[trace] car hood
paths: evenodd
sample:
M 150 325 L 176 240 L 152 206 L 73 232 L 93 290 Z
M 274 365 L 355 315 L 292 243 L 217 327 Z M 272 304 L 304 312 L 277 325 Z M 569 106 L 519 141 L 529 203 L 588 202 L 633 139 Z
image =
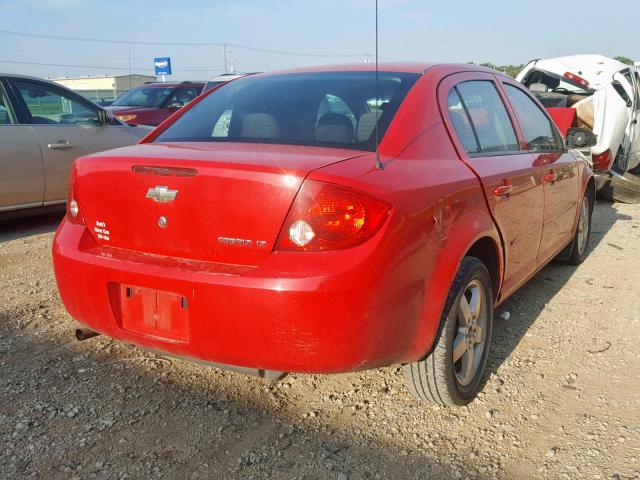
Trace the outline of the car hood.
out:
M 138 141 L 147 136 L 155 127 L 146 125 L 141 125 L 129 124 L 123 123 L 131 128 L 127 130 L 129 134 L 133 135 L 134 138 Z

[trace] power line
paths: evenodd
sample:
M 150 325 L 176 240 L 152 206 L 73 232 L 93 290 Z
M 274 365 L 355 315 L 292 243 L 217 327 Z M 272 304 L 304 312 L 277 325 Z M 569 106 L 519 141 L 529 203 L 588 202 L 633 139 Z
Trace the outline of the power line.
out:
M 43 55 L 50 58 L 53 54 L 54 55 L 69 57 L 76 57 L 84 59 L 103 60 L 122 60 L 123 56 L 117 56 L 85 55 L 76 53 L 72 53 L 67 51 L 58 51 L 48 50 L 50 51 L 23 49 L 3 49 L 3 54 L 14 54 L 18 55 L 23 54 L 30 54 Z
M 69 41 L 79 41 L 97 43 L 136 45 L 172 46 L 189 47 L 217 47 L 224 48 L 227 46 L 250 51 L 280 55 L 323 58 L 347 58 L 362 57 L 366 55 L 365 53 L 322 53 L 296 52 L 273 49 L 268 49 L 233 43 L 199 42 L 169 42 L 147 41 L 136 41 L 116 39 L 105 39 L 85 37 L 78 37 L 40 34 L 4 30 L 0 30 L 0 34 L 5 35 L 54 40 Z
M 36 62 L 31 62 L 11 60 L 0 60 L 0 63 L 29 65 L 57 67 L 80 68 L 100 69 L 109 70 L 127 70 L 130 68 L 126 66 L 107 66 L 67 64 Z M 213 68 L 207 69 L 184 69 L 180 68 L 180 72 L 223 72 L 224 69 Z M 154 68 L 132 66 L 131 68 L 140 71 L 148 71 L 153 72 Z

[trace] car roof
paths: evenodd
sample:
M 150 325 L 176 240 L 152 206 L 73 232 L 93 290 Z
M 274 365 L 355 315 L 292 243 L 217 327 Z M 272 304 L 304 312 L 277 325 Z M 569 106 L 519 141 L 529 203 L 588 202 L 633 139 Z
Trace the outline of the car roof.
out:
M 73 94 L 83 98 L 79 93 L 75 92 L 66 86 L 58 83 L 52 80 L 47 79 L 40 77 L 31 76 L 18 74 L 8 74 L 0 73 L 0 78 L 9 78 L 16 79 L 29 80 L 47 83 L 59 89 L 62 89 L 72 93 Z M 95 103 L 90 100 L 83 99 L 91 103 Z
M 375 71 L 375 63 L 363 63 L 338 64 L 332 65 L 325 65 L 296 68 L 270 72 L 266 72 L 258 75 L 265 75 L 289 73 L 324 72 L 368 71 Z M 431 63 L 415 62 L 384 62 L 378 64 L 378 70 L 381 72 L 421 73 L 436 64 Z
M 56 83 L 51 80 L 40 77 L 26 75 L 10 73 L 1 73 L 0 71 L 0 77 L 7 78 L 13 78 L 29 80 L 43 81 L 45 82 L 54 83 Z
M 378 71 L 382 72 L 422 74 L 431 69 L 437 68 L 442 75 L 446 75 L 458 72 L 481 72 L 499 75 L 506 76 L 503 72 L 473 64 L 444 63 L 412 62 L 386 62 L 378 64 Z M 260 73 L 255 75 L 260 77 L 265 76 L 298 73 L 342 72 L 371 72 L 375 71 L 375 63 L 359 63 L 330 65 L 298 68 Z
M 134 88 L 146 87 L 157 88 L 173 88 L 183 86 L 202 86 L 206 82 L 200 81 L 186 81 L 182 82 L 149 82 Z
M 207 82 L 218 81 L 228 81 L 243 77 L 245 76 L 254 75 L 261 72 L 252 72 L 250 73 L 227 73 L 214 76 L 208 79 Z

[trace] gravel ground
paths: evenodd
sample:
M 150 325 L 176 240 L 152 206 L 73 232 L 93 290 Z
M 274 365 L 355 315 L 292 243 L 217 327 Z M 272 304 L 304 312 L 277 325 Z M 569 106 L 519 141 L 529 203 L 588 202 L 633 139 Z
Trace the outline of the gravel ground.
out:
M 640 478 L 640 319 L 639 270 L 640 205 L 599 203 L 595 211 L 590 257 L 578 268 L 554 264 L 545 268 L 496 313 L 511 312 L 508 320 L 498 318 L 486 384 L 478 399 L 468 407 L 448 409 L 415 401 L 406 390 L 398 367 L 335 376 L 291 375 L 276 383 L 162 357 L 100 337 L 79 343 L 73 338 L 74 321 L 67 315 L 57 295 L 50 259 L 50 244 L 60 215 L 0 222 L 0 468 L 0 478 L 98 479 L 185 479 L 208 478 L 332 479 L 595 478 Z

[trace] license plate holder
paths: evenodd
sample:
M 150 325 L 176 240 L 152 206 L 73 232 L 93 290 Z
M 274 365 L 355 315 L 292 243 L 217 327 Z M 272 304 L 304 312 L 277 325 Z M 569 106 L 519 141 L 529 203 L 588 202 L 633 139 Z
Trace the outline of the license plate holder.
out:
M 133 332 L 182 343 L 187 343 L 189 339 L 189 325 L 188 321 L 189 307 L 187 298 L 179 294 L 145 287 L 122 284 L 120 290 L 122 321 L 123 329 Z

